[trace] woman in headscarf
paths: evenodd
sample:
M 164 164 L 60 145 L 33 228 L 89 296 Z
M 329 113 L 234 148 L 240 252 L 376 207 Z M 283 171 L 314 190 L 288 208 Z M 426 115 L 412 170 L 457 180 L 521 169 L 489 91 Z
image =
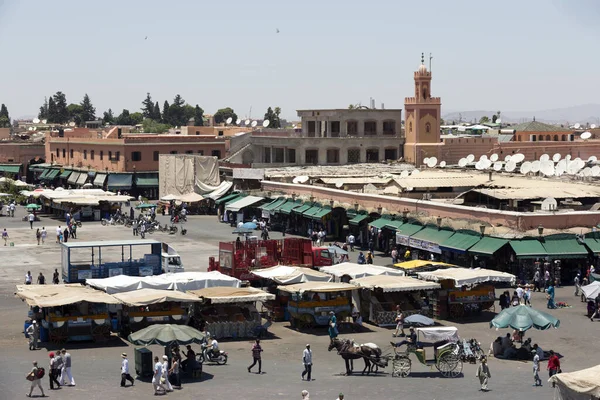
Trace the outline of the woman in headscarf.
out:
M 334 311 L 330 311 L 330 316 L 328 325 L 329 325 L 328 331 L 330 338 L 331 341 L 338 336 L 337 321 Z

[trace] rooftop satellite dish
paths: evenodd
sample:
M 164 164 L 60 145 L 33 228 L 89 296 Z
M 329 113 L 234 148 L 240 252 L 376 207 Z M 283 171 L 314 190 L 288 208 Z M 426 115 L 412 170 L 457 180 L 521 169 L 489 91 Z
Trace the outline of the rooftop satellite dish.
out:
M 38 118 L 34 118 L 32 122 L 35 124 L 36 124 L 40 123 L 40 119 Z
M 251 126 L 252 128 L 253 126 L 253 128 L 257 126 L 258 122 L 257 124 L 257 121 L 252 121 Z
M 557 202 L 554 198 L 551 197 L 544 199 L 541 204 L 541 207 L 542 211 L 555 211 L 557 208 Z
M 505 170 L 508 172 L 512 172 L 514 171 L 516 167 L 516 163 L 513 161 L 511 160 L 507 162 L 505 166 Z
M 75 122 L 70 122 L 69 125 L 70 127 L 74 127 L 76 125 Z
M 425 157 L 423 160 L 423 163 L 426 164 L 428 163 L 429 159 L 429 157 Z
M 481 170 L 485 169 L 483 165 L 482 161 L 478 161 L 475 165 L 475 167 L 477 170 Z
M 592 171 L 592 176 L 596 177 L 600 175 L 600 166 L 596 166 L 598 165 L 591 167 Z
M 502 167 L 502 163 L 498 161 L 496 161 L 493 165 L 494 172 L 495 171 L 501 171 Z
M 585 132 L 583 132 L 580 136 L 581 139 L 586 140 L 591 138 L 591 133 L 587 131 Z
M 469 154 L 466 158 L 468 163 L 472 163 L 475 159 L 475 156 L 473 154 Z
M 33 127 L 33 131 L 36 131 L 37 129 L 37 127 Z
M 512 157 L 510 156 L 512 155 L 506 155 L 504 161 L 506 162 L 510 161 Z
M 236 121 L 236 125 L 240 125 L 241 121 L 242 120 L 238 118 Z
M 310 179 L 309 176 L 298 176 L 294 178 L 292 182 L 296 184 L 301 184 L 306 182 Z
M 525 157 L 522 153 L 516 153 L 518 154 L 514 154 L 511 158 L 511 162 L 512 161 L 516 163 L 519 163 L 524 161 Z
M 407 170 L 405 170 L 401 172 L 400 177 L 404 178 L 409 176 L 410 174 L 411 173 Z
M 485 160 L 487 159 L 487 155 L 483 154 L 485 155 L 481 155 L 479 159 L 480 161 Z
M 416 175 L 420 173 L 421 172 L 417 169 L 413 169 L 415 170 L 412 170 L 411 175 Z
M 436 157 L 432 157 L 430 158 L 429 159 L 427 165 L 430 168 L 434 168 L 436 166 L 437 162 L 438 161 Z
M 540 172 L 541 166 L 541 162 L 538 160 L 536 160 L 531 163 L 531 172 L 536 173 Z M 524 162 L 523 164 L 525 164 Z
M 29 131 L 33 131 L 33 127 L 29 127 L 28 129 Z
M 557 166 L 555 168 L 555 176 L 559 177 L 561 176 L 565 173 L 565 169 L 563 165 L 558 165 L 557 163 Z
M 542 154 L 542 156 L 540 156 L 540 161 L 543 162 L 548 161 L 550 160 L 550 156 L 547 154 Z
M 483 160 L 481 160 L 482 166 L 486 169 L 490 168 L 492 165 L 492 164 L 491 160 L 487 159 Z
M 244 125 L 246 126 L 250 125 L 250 121 L 251 122 L 248 118 L 246 121 L 245 119 Z
M 592 172 L 591 168 L 587 167 L 585 168 L 581 171 L 583 175 L 583 176 L 588 177 L 592 176 Z
M 47 119 L 43 119 L 41 122 L 44 124 L 48 123 L 47 122 Z
M 590 128 L 593 129 L 597 128 L 596 127 L 596 124 L 591 124 Z
M 466 158 L 461 158 L 458 162 L 459 167 L 464 168 L 467 164 L 468 162 Z
M 577 162 L 573 162 L 568 164 L 566 171 L 568 175 L 574 175 L 578 173 L 580 169 Z
M 413 187 L 407 187 L 406 186 L 405 191 L 412 191 L 413 189 Z
M 532 171 L 532 164 L 529 162 L 523 162 L 525 163 L 521 164 L 519 172 L 524 175 Z
M 557 153 L 553 155 L 552 160 L 555 162 L 559 162 L 561 158 L 562 157 L 560 153 Z
M 266 128 L 269 126 L 270 122 L 268 119 L 266 120 L 264 120 L 262 124 L 263 127 Z
M 552 161 L 548 161 L 541 164 L 540 172 L 546 176 L 553 176 L 555 173 L 555 169 L 554 164 Z
M 490 161 L 494 162 L 498 161 L 499 156 L 497 156 L 499 155 L 495 153 L 490 156 Z
M 496 123 L 500 124 L 501 123 L 501 119 L 499 117 L 496 121 Z
M 442 169 L 443 168 L 446 166 L 446 161 L 441 161 L 439 165 Z
M 226 123 L 227 124 L 231 124 L 233 120 L 232 117 L 228 117 L 230 118 L 227 118 Z
M 580 123 L 576 123 L 574 126 L 575 129 L 580 129 L 581 126 Z
M 588 158 L 588 162 L 593 163 L 597 162 L 597 157 L 595 156 L 591 156 Z

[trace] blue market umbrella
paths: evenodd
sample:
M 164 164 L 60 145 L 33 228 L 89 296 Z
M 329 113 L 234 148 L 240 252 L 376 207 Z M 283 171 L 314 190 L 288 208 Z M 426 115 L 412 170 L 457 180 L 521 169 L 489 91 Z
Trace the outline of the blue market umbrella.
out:
M 242 228 L 254 230 L 257 228 L 257 224 L 253 222 L 246 222 L 240 227 Z
M 433 326 L 436 322 L 432 319 L 427 317 L 420 314 L 414 314 L 410 316 L 409 316 L 404 319 L 405 324 L 407 324 L 417 326 Z

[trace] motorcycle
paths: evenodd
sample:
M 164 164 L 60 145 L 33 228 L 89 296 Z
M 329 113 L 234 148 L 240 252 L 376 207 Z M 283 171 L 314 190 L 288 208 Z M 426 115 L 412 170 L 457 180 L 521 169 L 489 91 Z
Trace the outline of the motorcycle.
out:
M 102 218 L 101 222 L 102 226 L 110 225 L 114 225 L 116 224 L 114 219 L 112 218 L 108 219 L 104 218 Z
M 207 345 L 206 343 L 202 343 L 201 346 L 202 362 L 213 362 L 219 365 L 223 365 L 227 363 L 228 357 L 228 353 L 219 349 L 219 353 L 216 357 L 212 352 L 212 348 Z

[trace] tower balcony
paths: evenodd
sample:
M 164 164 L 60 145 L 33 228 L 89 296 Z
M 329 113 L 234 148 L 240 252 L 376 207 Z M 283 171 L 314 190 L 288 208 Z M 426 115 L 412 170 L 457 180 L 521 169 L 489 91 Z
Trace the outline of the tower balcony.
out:
M 426 99 L 420 100 L 418 100 L 414 97 L 406 97 L 405 100 L 405 104 L 441 104 L 441 98 L 439 97 L 431 97 Z

